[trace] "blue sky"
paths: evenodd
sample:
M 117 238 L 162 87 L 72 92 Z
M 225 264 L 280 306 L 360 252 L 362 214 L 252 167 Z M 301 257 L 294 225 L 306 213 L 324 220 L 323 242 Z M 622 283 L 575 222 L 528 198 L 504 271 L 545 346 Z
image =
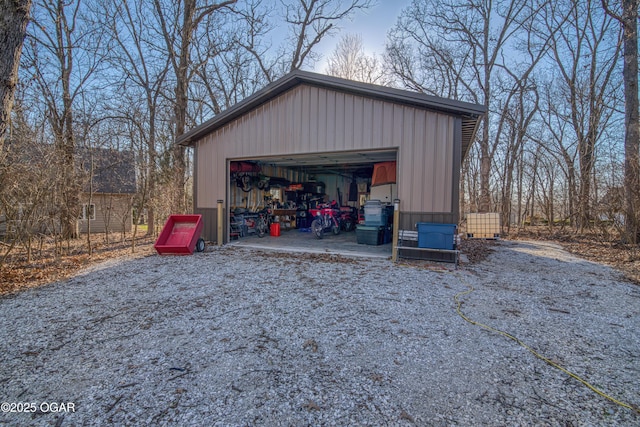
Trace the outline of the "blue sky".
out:
M 342 23 L 341 30 L 332 37 L 328 38 L 321 43 L 318 50 L 323 56 L 323 61 L 315 66 L 315 71 L 319 72 L 323 72 L 325 68 L 326 59 L 331 53 L 344 33 L 361 34 L 368 55 L 374 53 L 379 55 L 383 52 L 387 33 L 395 24 L 402 10 L 410 4 L 412 0 L 378 0 L 377 5 L 366 11 L 358 11 L 351 22 L 347 20 Z
M 410 4 L 412 0 L 378 0 L 378 5 L 367 11 L 362 11 L 358 12 L 353 21 L 345 23 L 342 32 L 362 34 L 366 49 L 381 53 L 384 49 L 387 33 L 395 24 L 402 10 Z M 339 35 L 336 42 L 340 37 Z

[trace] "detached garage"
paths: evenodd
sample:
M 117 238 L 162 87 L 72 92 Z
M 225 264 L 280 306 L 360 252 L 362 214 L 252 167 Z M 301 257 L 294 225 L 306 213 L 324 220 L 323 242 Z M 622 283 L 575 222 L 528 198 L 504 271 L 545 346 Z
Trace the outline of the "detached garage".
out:
M 268 203 L 281 215 L 284 228 L 309 226 L 300 212 L 324 201 L 336 200 L 339 205 L 361 210 L 368 199 L 378 199 L 384 204 L 400 199 L 399 229 L 412 229 L 417 222 L 457 223 L 459 214 L 459 183 L 461 162 L 468 151 L 481 118 L 486 109 L 482 106 L 302 71 L 294 71 L 180 137 L 177 143 L 194 148 L 194 212 L 204 215 L 204 239 L 225 243 L 237 235 L 232 233 L 234 210 L 255 211 Z

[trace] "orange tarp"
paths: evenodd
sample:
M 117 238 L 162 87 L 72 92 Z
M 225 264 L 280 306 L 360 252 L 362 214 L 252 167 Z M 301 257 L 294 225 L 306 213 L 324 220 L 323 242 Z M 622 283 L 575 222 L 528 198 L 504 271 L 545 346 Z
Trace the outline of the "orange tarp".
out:
M 374 166 L 371 185 L 374 186 L 393 183 L 396 183 L 396 161 L 386 162 L 378 163 L 374 164 Z

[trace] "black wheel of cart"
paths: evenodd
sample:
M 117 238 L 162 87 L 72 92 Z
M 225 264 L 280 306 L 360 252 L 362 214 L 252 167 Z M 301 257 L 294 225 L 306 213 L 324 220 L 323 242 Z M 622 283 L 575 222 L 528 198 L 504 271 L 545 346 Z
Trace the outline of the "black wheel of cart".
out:
M 205 245 L 206 247 L 205 241 L 203 238 L 199 238 L 196 244 L 196 251 L 199 252 L 203 252 L 205 249 Z

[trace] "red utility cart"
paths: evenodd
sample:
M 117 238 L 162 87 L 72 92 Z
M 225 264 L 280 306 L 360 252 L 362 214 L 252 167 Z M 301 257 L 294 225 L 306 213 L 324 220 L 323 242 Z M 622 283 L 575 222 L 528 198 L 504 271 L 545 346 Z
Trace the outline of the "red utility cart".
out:
M 160 255 L 170 254 L 175 255 L 184 255 L 193 254 L 194 250 L 200 252 L 204 251 L 205 245 L 204 239 L 200 238 L 203 228 L 202 215 L 197 215 L 170 215 L 157 240 L 154 247 Z

